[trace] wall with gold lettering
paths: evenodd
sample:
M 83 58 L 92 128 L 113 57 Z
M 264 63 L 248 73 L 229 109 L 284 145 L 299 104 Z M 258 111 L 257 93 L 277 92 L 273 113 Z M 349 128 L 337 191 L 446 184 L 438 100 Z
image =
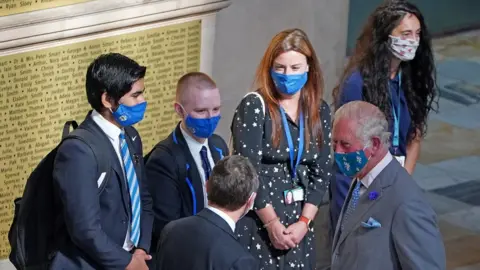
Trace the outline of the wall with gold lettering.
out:
M 0 269 L 15 269 L 6 259 L 10 251 L 7 236 L 13 213 L 13 199 L 22 194 L 26 178 L 45 155 L 59 143 L 64 122 L 73 119 L 81 123 L 89 109 L 85 94 L 84 80 L 86 69 L 91 61 L 100 54 L 110 52 L 120 52 L 147 66 L 146 84 L 147 112 L 144 120 L 137 126 L 144 143 L 144 151 L 149 151 L 155 143 L 164 138 L 174 127 L 178 120 L 172 111 L 176 82 L 180 76 L 189 71 L 202 71 L 211 74 L 216 22 L 216 13 L 230 4 L 230 0 L 72 0 L 36 1 L 31 6 L 11 5 L 32 1 L 0 0 L 0 79 Z
M 55 7 L 63 6 L 90 1 L 93 0 L 0 0 L 0 16 L 10 15 L 20 13 L 27 12 Z
M 58 144 L 64 122 L 72 119 L 82 121 L 90 107 L 85 96 L 85 72 L 90 62 L 101 53 L 118 52 L 128 56 L 142 64 L 147 66 L 146 87 L 146 96 L 148 103 L 148 109 L 145 118 L 138 126 L 146 151 L 150 150 L 154 144 L 171 132 L 177 120 L 171 108 L 174 100 L 176 83 L 179 77 L 187 72 L 200 70 L 201 34 L 201 19 L 188 22 L 132 33 L 87 41 L 0 57 L 0 155 L 0 204 L 4 207 L 0 207 L 0 257 L 7 257 L 9 250 L 6 236 L 11 222 L 12 200 L 22 193 L 25 181 L 31 171 L 46 154 Z

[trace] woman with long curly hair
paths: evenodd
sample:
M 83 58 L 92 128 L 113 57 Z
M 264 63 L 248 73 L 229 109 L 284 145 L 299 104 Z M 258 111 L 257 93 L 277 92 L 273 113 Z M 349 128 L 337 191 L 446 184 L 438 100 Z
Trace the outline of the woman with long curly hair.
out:
M 434 57 L 431 46 L 431 40 L 421 12 L 416 6 L 406 1 L 390 1 L 379 6 L 370 17 L 357 41 L 356 47 L 342 76 L 339 85 L 332 91 L 336 109 L 348 102 L 356 100 L 363 100 L 378 106 L 384 113 L 390 121 L 391 143 L 390 151 L 409 173 L 413 173 L 419 155 L 421 139 L 425 135 L 427 128 L 427 117 L 436 98 Z M 334 223 L 338 220 L 339 213 L 352 179 L 337 172 L 331 188 L 332 199 L 331 210 Z
M 240 241 L 260 263 L 260 269 L 315 269 L 315 241 L 312 228 L 312 221 L 315 217 L 320 203 L 328 187 L 333 171 L 330 152 L 330 111 L 328 105 L 322 100 L 323 88 L 323 79 L 319 63 L 314 50 L 305 33 L 297 28 L 280 32 L 271 41 L 260 63 L 256 74 L 255 87 L 256 91 L 246 95 L 236 109 L 231 128 L 232 133 L 233 153 L 248 157 L 258 172 L 260 184 L 254 206 L 255 211 L 251 211 L 237 223 L 236 232 Z

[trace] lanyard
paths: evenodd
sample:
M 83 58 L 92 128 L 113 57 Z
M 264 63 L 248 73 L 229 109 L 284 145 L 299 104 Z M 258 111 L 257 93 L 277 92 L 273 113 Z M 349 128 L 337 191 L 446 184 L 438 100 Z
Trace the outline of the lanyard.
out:
M 299 117 L 300 124 L 300 128 L 298 153 L 296 161 L 295 162 L 294 151 L 294 147 L 292 138 L 288 123 L 285 112 L 283 108 L 280 108 L 281 115 L 284 129 L 287 140 L 288 146 L 289 148 L 290 162 L 292 173 L 292 178 L 296 178 L 296 171 L 297 167 L 299 164 L 303 153 L 304 147 L 304 121 L 303 112 L 300 113 L 300 119 Z
M 391 101 L 392 110 L 394 121 L 394 128 L 393 141 L 392 143 L 395 150 L 399 147 L 399 134 L 400 122 L 401 110 L 400 105 L 401 99 L 400 101 L 401 83 L 401 70 L 398 75 L 399 77 L 399 81 L 398 86 L 399 84 L 398 91 L 398 103 L 396 107 L 395 105 L 392 96 L 390 97 Z

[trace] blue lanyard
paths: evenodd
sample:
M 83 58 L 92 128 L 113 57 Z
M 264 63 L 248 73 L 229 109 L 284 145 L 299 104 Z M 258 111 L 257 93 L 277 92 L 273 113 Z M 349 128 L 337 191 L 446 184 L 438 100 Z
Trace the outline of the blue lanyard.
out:
M 288 123 L 284 109 L 280 107 L 281 116 L 282 118 L 283 126 L 287 140 L 288 146 L 289 148 L 290 162 L 292 173 L 292 178 L 296 178 L 296 171 L 297 167 L 300 163 L 303 152 L 304 146 L 304 121 L 303 112 L 300 113 L 299 121 L 300 123 L 299 130 L 300 128 L 298 153 L 296 161 L 295 160 L 294 154 L 295 150 L 294 146 Z
M 399 77 L 399 81 L 398 86 L 399 84 L 398 91 L 398 103 L 396 107 L 395 105 L 392 96 L 390 97 L 392 109 L 392 112 L 394 120 L 394 132 L 392 142 L 393 146 L 396 152 L 396 150 L 399 146 L 399 132 L 400 124 L 401 108 L 400 104 L 401 100 L 400 101 L 401 85 L 401 70 L 398 75 Z

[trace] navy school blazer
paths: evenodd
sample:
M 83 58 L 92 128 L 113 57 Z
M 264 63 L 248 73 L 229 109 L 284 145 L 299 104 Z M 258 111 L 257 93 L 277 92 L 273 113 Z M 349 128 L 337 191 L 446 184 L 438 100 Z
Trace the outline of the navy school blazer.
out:
M 202 182 L 197 166 L 185 140 L 178 124 L 176 128 L 168 137 L 157 144 L 149 154 L 145 157 L 146 163 L 147 185 L 153 200 L 153 209 L 155 218 L 151 244 L 156 245 L 164 226 L 171 221 L 190 216 L 195 215 L 205 207 Z M 220 136 L 213 134 L 208 140 L 209 147 L 214 163 L 216 163 L 229 153 L 227 144 Z
M 55 190 L 59 196 L 63 212 L 64 227 L 58 233 L 57 237 L 65 239 L 54 258 L 50 269 L 69 269 L 73 270 L 98 269 L 124 269 L 131 261 L 131 253 L 124 250 L 123 246 L 131 216 L 130 198 L 123 170 L 117 155 L 107 136 L 90 116 L 91 111 L 79 128 L 88 129 L 98 137 L 99 142 L 110 147 L 111 166 L 110 177 L 104 180 L 104 188 L 100 195 L 97 181 L 101 172 L 96 169 L 98 164 L 93 152 L 86 144 L 79 140 L 66 140 L 59 148 L 56 157 L 53 174 Z M 132 127 L 134 140 L 126 135 L 127 143 L 132 159 L 137 156 L 140 160 L 134 164 L 140 190 L 141 204 L 141 233 L 138 247 L 149 252 L 151 241 L 151 236 L 153 219 L 151 198 L 146 186 L 145 177 L 145 171 L 142 154 L 142 143 L 138 132 Z

